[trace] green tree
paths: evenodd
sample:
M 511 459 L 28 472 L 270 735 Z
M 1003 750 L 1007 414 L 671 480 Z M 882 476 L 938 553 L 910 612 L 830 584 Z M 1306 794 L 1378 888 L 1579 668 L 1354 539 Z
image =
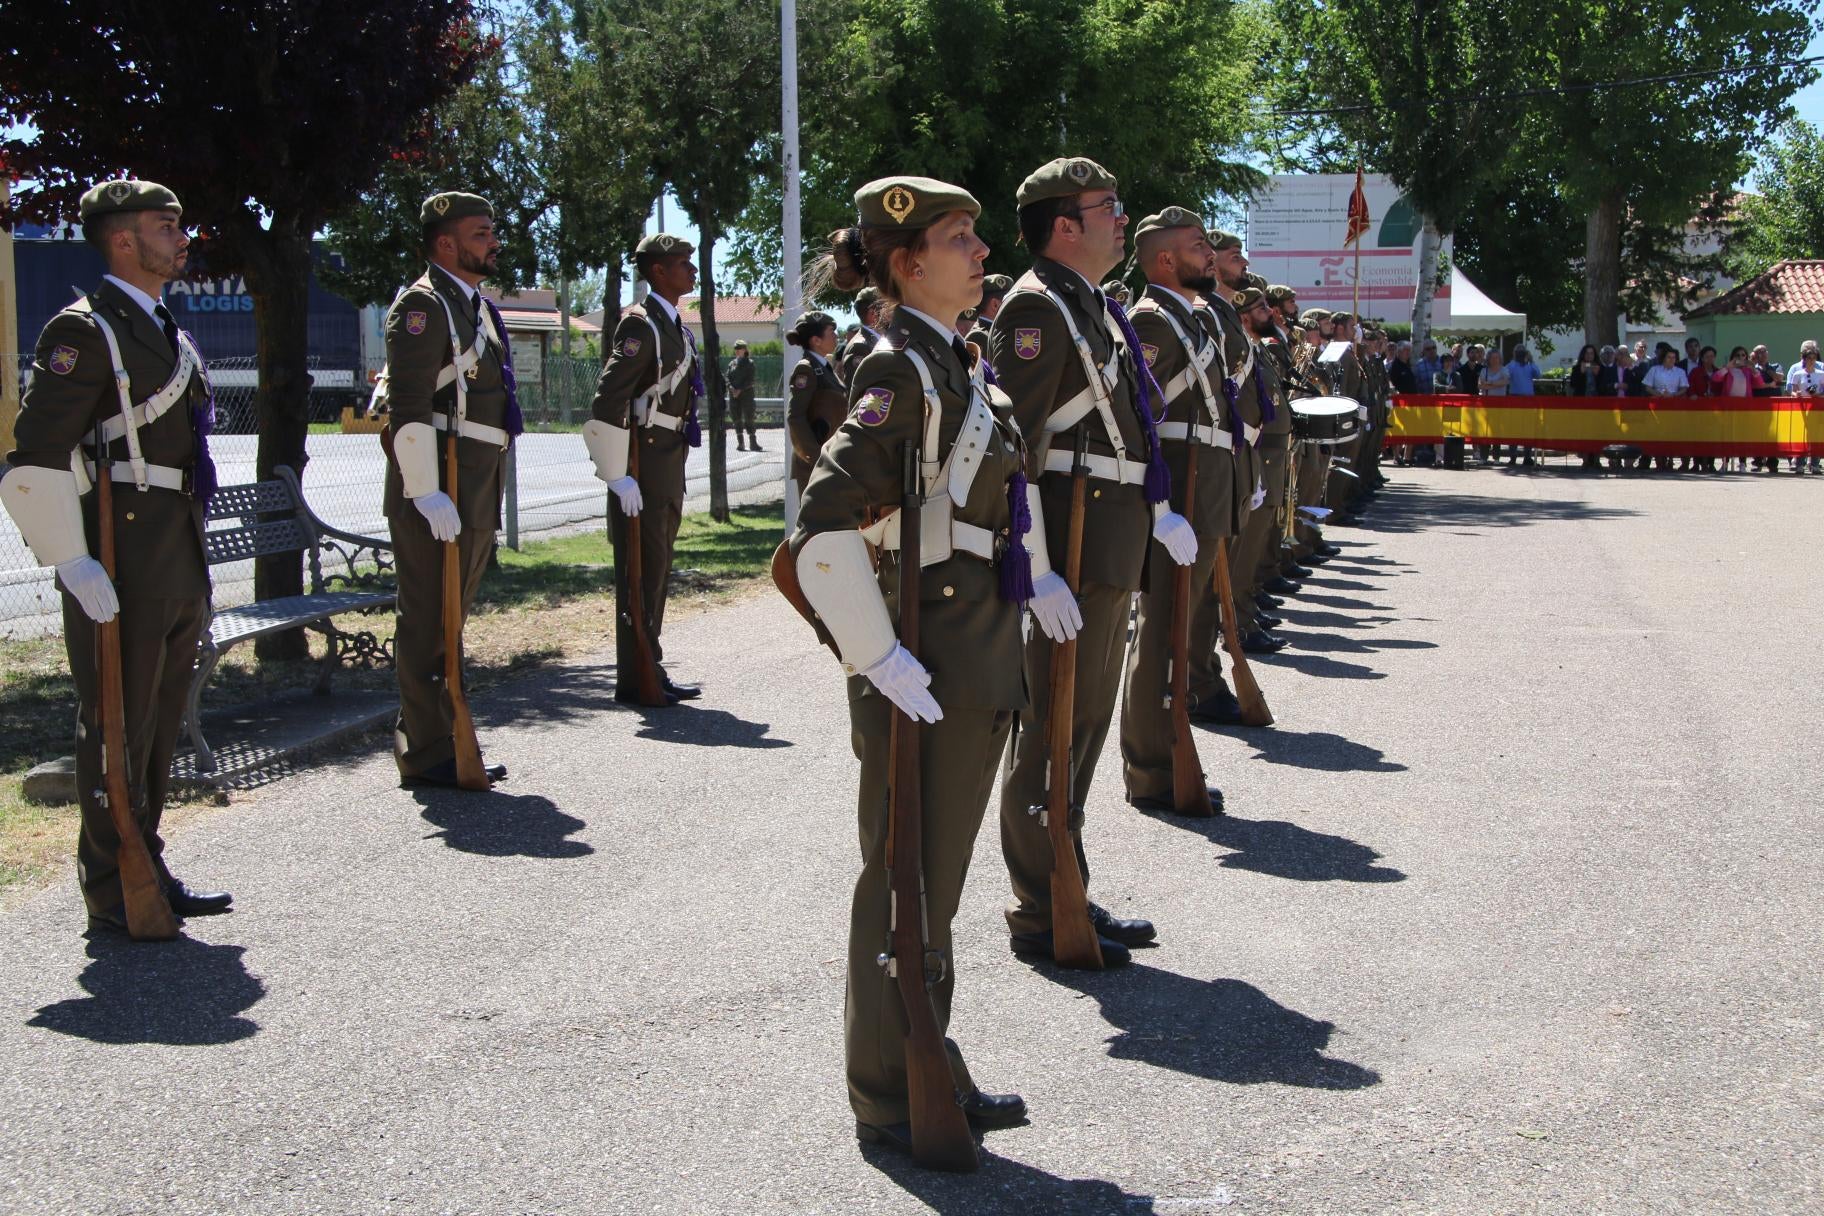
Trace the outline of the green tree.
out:
M 1824 162 L 1819 159 L 1819 129 L 1803 120 L 1793 120 L 1761 151 L 1754 180 L 1759 193 L 1742 196 L 1724 254 L 1727 271 L 1736 281 L 1747 281 L 1782 259 L 1824 257 Z

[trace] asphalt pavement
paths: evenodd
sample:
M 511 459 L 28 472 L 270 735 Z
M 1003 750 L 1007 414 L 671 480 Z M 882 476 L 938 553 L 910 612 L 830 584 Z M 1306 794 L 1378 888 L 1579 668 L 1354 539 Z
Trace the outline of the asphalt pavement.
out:
M 986 1136 L 987 1167 L 971 1177 L 932 1176 L 853 1140 L 840 1066 L 844 935 L 857 857 L 846 711 L 838 669 L 777 597 L 763 592 L 667 629 L 675 674 L 704 683 L 703 700 L 660 712 L 613 704 L 611 657 L 538 674 L 477 701 L 485 750 L 513 774 L 490 796 L 400 792 L 382 748 L 292 777 L 187 826 L 169 843 L 173 868 L 197 886 L 231 886 L 238 909 L 167 945 L 83 944 L 79 903 L 67 875 L 0 914 L 0 1211 L 193 1213 L 1800 1213 L 1824 1208 L 1824 852 L 1817 827 L 1821 480 L 1792 477 L 1624 478 L 1392 469 L 1394 484 L 1283 614 L 1291 647 L 1257 666 L 1277 727 L 1199 733 L 1203 759 L 1232 813 L 1214 822 L 1145 817 L 1122 805 L 1112 739 L 1087 814 L 1093 897 L 1159 923 L 1161 943 L 1122 972 L 1074 974 L 1013 959 L 999 912 L 1008 891 L 991 818 L 959 914 L 955 1033 L 985 1088 L 1023 1093 L 1031 1124 Z

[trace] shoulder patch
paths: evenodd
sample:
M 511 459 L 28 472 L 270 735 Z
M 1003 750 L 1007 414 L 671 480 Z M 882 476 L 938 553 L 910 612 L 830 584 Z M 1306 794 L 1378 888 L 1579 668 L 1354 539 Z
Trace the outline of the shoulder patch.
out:
M 414 335 L 422 334 L 426 329 L 428 321 L 428 316 L 427 312 L 413 310 L 406 313 L 404 322 L 407 332 Z
M 808 371 L 800 370 L 793 376 L 792 385 L 795 389 L 802 389 L 808 387 L 811 382 L 811 375 Z
M 1041 351 L 1042 341 L 1042 329 L 1038 327 L 1027 328 L 1023 327 L 1014 330 L 1014 353 L 1021 359 L 1030 360 L 1037 357 Z
M 854 415 L 858 422 L 865 426 L 877 426 L 887 421 L 894 396 L 894 391 L 883 388 L 871 388 L 863 392 L 857 401 L 854 410 Z
M 630 336 L 622 340 L 620 350 L 622 355 L 630 358 L 638 355 L 644 345 L 641 338 Z
M 47 360 L 48 369 L 59 375 L 67 375 L 76 367 L 80 353 L 76 347 L 65 345 L 59 345 L 52 350 Z
M 1155 365 L 1161 349 L 1156 344 L 1142 343 L 1141 348 L 1146 364 L 1150 368 Z

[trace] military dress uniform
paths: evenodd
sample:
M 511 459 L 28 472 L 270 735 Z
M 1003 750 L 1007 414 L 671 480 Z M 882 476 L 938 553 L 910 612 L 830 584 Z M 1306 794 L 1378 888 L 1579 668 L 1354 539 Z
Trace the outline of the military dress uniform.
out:
M 881 334 L 863 322 L 843 345 L 836 359 L 838 373 L 843 385 L 853 384 L 860 362 L 875 348 L 881 338 Z M 858 316 L 864 315 L 869 308 L 879 302 L 879 292 L 871 286 L 862 289 L 857 295 L 855 306 Z
M 510 358 L 504 331 L 480 293 L 435 263 L 396 297 L 385 319 L 386 398 L 391 456 L 386 465 L 384 508 L 392 537 L 398 581 L 395 657 L 401 703 L 394 739 L 395 760 L 403 783 L 445 782 L 454 766 L 453 711 L 445 682 L 444 575 L 445 545 L 414 501 L 450 489 L 444 482 L 448 428 L 456 425 L 458 482 L 453 500 L 460 526 L 457 536 L 462 614 L 465 622 L 491 557 L 500 524 L 506 454 L 519 425 L 509 394 Z M 493 214 L 488 201 L 472 194 L 445 192 L 426 200 L 420 215 L 424 223 Z M 505 775 L 497 766 L 489 776 Z
M 830 361 L 808 352 L 795 367 L 789 385 L 787 428 L 793 452 L 791 477 L 801 487 L 805 485 L 822 446 L 848 416 L 848 392 Z
M 1310 388 L 1320 390 L 1317 395 L 1336 395 L 1336 364 L 1320 362 L 1318 358 L 1326 342 L 1318 332 L 1318 324 L 1331 316 L 1327 310 L 1309 309 L 1301 318 L 1305 332 L 1317 339 L 1302 342 L 1294 353 L 1294 363 L 1307 387 L 1294 395 L 1300 397 L 1311 396 Z M 1320 507 L 1324 505 L 1325 486 L 1330 465 L 1329 450 L 1325 445 L 1308 442 L 1298 446 L 1298 459 L 1294 470 L 1297 507 Z M 1324 544 L 1321 526 L 1301 512 L 1295 514 L 1294 543 L 1281 569 L 1291 570 L 1299 559 L 1309 555 Z
M 866 1139 L 908 1119 L 905 1047 L 909 1027 L 896 982 L 876 960 L 889 942 L 888 816 L 892 703 L 862 674 L 896 653 L 900 566 L 897 507 L 903 502 L 906 449 L 918 443 L 925 500 L 921 513 L 921 642 L 918 654 L 942 717 L 920 730 L 926 935 L 928 948 L 952 961 L 931 993 L 942 1030 L 949 1022 L 955 979 L 952 926 L 976 838 L 1014 716 L 1027 704 L 1019 604 L 1004 594 L 1000 566 L 1014 540 L 1011 501 L 1024 452 L 1006 400 L 985 382 L 978 363 L 940 322 L 901 305 L 849 387 L 850 411 L 823 448 L 806 485 L 790 545 L 802 589 L 833 640 L 848 678 L 852 747 L 860 762 L 858 815 L 862 868 L 852 899 L 845 1012 L 845 1052 L 849 1099 Z M 900 177 L 868 184 L 855 197 L 865 223 L 930 222 L 953 210 L 979 211 L 967 192 L 929 179 Z M 957 1089 L 973 1122 L 985 1126 L 980 1094 L 955 1043 L 946 1039 Z M 1028 537 L 1035 577 L 1047 570 L 1040 534 Z
M 1349 506 L 1359 479 L 1359 472 L 1356 467 L 1357 457 L 1365 443 L 1359 429 L 1355 436 L 1334 446 L 1331 451 L 1332 470 L 1338 465 L 1358 475 L 1353 477 L 1332 471 L 1323 490 L 1323 505 L 1329 507 L 1335 517 L 1340 517 Z M 1334 365 L 1330 380 L 1335 394 L 1362 403 L 1366 393 L 1366 383 L 1362 362 L 1349 336 L 1353 331 L 1354 318 L 1346 314 L 1339 314 L 1339 319 L 1345 321 L 1351 328 L 1336 339 L 1351 343 Z M 1358 418 L 1368 411 L 1363 404 L 1358 410 Z
M 737 439 L 738 450 L 745 450 L 744 442 L 758 452 L 760 448 L 755 427 L 755 387 L 756 373 L 751 356 L 744 350 L 729 362 L 726 374 L 731 426 Z M 743 442 L 743 431 L 747 436 Z
M 1217 545 L 1235 535 L 1244 500 L 1238 501 L 1236 415 L 1228 409 L 1220 386 L 1227 370 L 1220 337 L 1200 310 L 1177 291 L 1150 283 L 1131 314 L 1143 357 L 1166 400 L 1164 419 L 1158 426 L 1161 449 L 1171 473 L 1171 509 L 1187 517 L 1198 539 L 1197 558 L 1190 568 L 1191 607 L 1210 597 Z M 1128 802 L 1152 809 L 1174 810 L 1170 688 L 1176 566 L 1164 552 L 1151 552 L 1138 609 L 1137 637 L 1127 653 L 1120 736 L 1124 783 Z M 1143 220 L 1135 234 L 1178 227 L 1202 227 L 1199 216 L 1175 206 Z M 1186 513 L 1185 488 L 1190 461 L 1198 465 L 1193 512 Z M 1221 795 L 1211 790 L 1209 814 L 1221 810 Z
M 584 425 L 584 438 L 599 478 L 610 484 L 628 475 L 630 445 L 640 444 L 638 486 L 642 572 L 642 609 L 655 664 L 664 662 L 662 636 L 675 541 L 681 524 L 688 450 L 694 445 L 697 354 L 694 341 L 674 309 L 657 296 L 649 295 L 645 302 L 623 310 L 591 407 L 592 420 Z M 625 569 L 627 516 L 618 493 L 609 498 L 618 621 L 625 622 L 631 609 Z M 617 697 L 632 700 L 636 648 L 631 627 L 616 630 Z M 636 252 L 667 255 L 691 253 L 695 246 L 667 233 L 644 238 Z M 661 668 L 668 691 L 677 691 Z
M 59 311 L 41 331 L 0 496 L 40 563 L 59 568 L 64 639 L 78 698 L 76 757 L 80 829 L 77 851 L 77 877 L 92 926 L 125 929 L 123 896 L 116 858 L 120 843 L 112 817 L 100 800 L 102 733 L 95 621 L 69 587 L 84 566 L 98 586 L 105 581 L 90 560 L 100 555 L 99 494 L 93 491 L 98 427 L 113 483 L 111 520 L 117 571 L 102 598 L 119 613 L 128 787 L 132 810 L 174 910 L 180 916 L 227 910 L 228 896 L 213 896 L 205 908 L 165 868 L 159 827 L 199 638 L 208 621 L 210 589 L 204 548 L 205 500 L 215 481 L 205 446 L 212 400 L 200 354 L 159 302 L 109 276 L 93 292 Z M 113 213 L 182 210 L 174 193 L 154 183 L 131 180 L 104 182 L 83 196 L 80 213 L 85 226 Z
M 1140 412 L 1138 352 L 1130 350 L 1100 290 L 1073 269 L 1040 254 L 1007 296 L 992 328 L 990 354 L 997 381 L 1013 403 L 1014 415 L 1032 448 L 1031 471 L 1039 487 L 1049 551 L 1061 569 L 1068 544 L 1075 435 L 1082 429 L 1088 467 L 1078 600 L 1083 623 L 1077 635 L 1071 730 L 1070 804 L 1075 810 L 1071 832 L 1087 888 L 1089 868 L 1081 837 L 1081 816 L 1114 714 L 1120 684 L 1131 596 L 1141 587 L 1156 516 L 1147 485 L 1151 439 Z M 1016 951 L 1050 952 L 1052 850 L 1046 827 L 1033 809 L 1046 803 L 1052 642 L 1035 629 L 1027 644 L 1026 663 L 1035 681 L 1032 703 L 1021 717 L 1001 789 L 1001 838 L 1014 898 L 1006 914 Z M 1114 175 L 1083 157 L 1050 162 L 1022 183 L 1019 204 L 1115 186 Z M 1126 942 L 1102 944 L 1104 961 L 1121 961 L 1130 942 L 1151 938 L 1147 924 Z M 1092 904 L 1090 913 L 1103 937 L 1109 937 L 1109 916 Z M 1170 512 L 1160 486 L 1158 512 Z
M 1287 461 L 1292 429 L 1290 408 L 1284 390 L 1286 352 L 1276 337 L 1256 341 L 1256 358 L 1270 411 L 1264 408 L 1260 440 L 1255 450 L 1264 496 L 1261 507 L 1251 515 L 1233 554 L 1232 571 L 1239 629 L 1245 637 L 1256 629 L 1259 610 L 1254 596 L 1277 571 L 1283 527 L 1282 515 L 1288 470 Z M 1257 289 L 1250 288 L 1236 295 L 1237 312 L 1244 313 L 1261 300 Z

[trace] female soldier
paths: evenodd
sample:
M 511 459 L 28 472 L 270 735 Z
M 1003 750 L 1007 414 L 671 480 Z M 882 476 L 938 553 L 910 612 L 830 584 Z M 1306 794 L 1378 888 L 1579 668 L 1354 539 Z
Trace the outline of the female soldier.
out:
M 1040 628 L 1061 641 L 1073 635 L 1081 619 L 1063 578 L 1050 570 L 1036 491 L 1020 475 L 1023 447 L 1005 399 L 983 381 L 980 362 L 953 333 L 957 316 L 980 299 L 986 246 L 973 233 L 979 203 L 959 187 L 920 177 L 891 177 L 869 183 L 855 194 L 861 224 L 832 234 L 832 250 L 811 270 L 812 288 L 854 292 L 865 280 L 898 305 L 879 346 L 860 364 L 849 387 L 850 413 L 823 450 L 808 481 L 790 547 L 799 586 L 830 635 L 848 675 L 853 748 L 860 762 L 858 813 L 863 867 L 852 900 L 845 1024 L 846 1071 L 859 1139 L 910 1150 L 905 1044 L 909 1025 L 894 979 L 876 961 L 889 941 L 888 798 L 890 722 L 896 707 L 921 731 L 926 946 L 937 957 L 951 959 L 951 929 L 969 860 L 1014 715 L 1026 704 L 1020 600 L 1029 599 Z M 923 474 L 922 645 L 915 656 L 896 637 L 899 538 L 896 521 L 908 447 L 917 448 Z M 946 1039 L 956 1090 L 975 1128 L 1010 1126 L 1025 1118 L 1022 1099 L 981 1093 L 955 1045 Z M 949 1023 L 954 965 L 930 989 L 941 1029 Z M 870 544 L 880 551 L 878 576 L 870 561 Z
M 801 488 L 805 485 L 822 446 L 848 414 L 847 394 L 831 360 L 837 341 L 837 325 L 827 313 L 816 311 L 803 314 L 785 336 L 786 341 L 806 352 L 792 372 L 786 424 L 793 450 L 791 477 Z

